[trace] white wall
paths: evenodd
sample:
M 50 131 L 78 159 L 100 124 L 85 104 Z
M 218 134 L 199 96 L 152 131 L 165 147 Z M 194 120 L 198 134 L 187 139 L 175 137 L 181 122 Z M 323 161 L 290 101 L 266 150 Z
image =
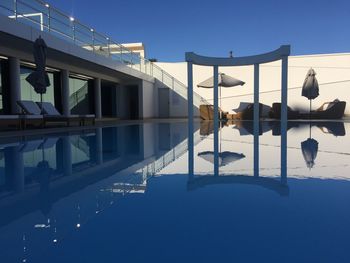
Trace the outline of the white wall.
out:
M 144 80 L 141 81 L 142 99 L 142 113 L 141 117 L 145 119 L 150 118 L 157 118 L 158 116 L 158 90 L 155 84 Z
M 158 80 L 155 80 L 155 86 L 157 89 L 164 88 L 169 88 L 169 117 L 172 118 L 182 118 L 187 117 L 188 113 L 187 107 L 188 107 L 187 103 L 187 99 L 186 99 L 182 96 L 174 91 L 174 90 Z M 195 117 L 199 117 L 199 110 L 198 108 L 194 106 L 194 115 Z
M 307 72 L 310 67 L 314 68 L 317 74 L 317 78 L 320 85 L 320 96 L 313 101 L 314 109 L 321 105 L 324 102 L 336 99 L 344 100 L 350 103 L 350 53 L 337 54 L 328 54 L 301 56 L 289 56 L 288 101 L 288 106 L 303 108 L 306 112 L 309 107 L 309 102 L 306 98 L 301 96 L 301 88 Z M 232 98 L 226 98 L 222 100 L 222 109 L 232 112 L 232 108 L 238 107 L 240 101 L 244 101 L 253 102 L 253 66 L 243 66 L 241 67 L 222 67 L 218 70 L 220 71 L 247 82 L 243 87 L 222 88 L 222 97 L 236 96 Z M 281 72 L 281 61 L 260 65 L 260 101 L 265 104 L 270 105 L 274 102 L 280 102 Z M 209 67 L 198 66 L 194 66 L 193 72 L 194 74 L 194 90 L 210 102 L 212 102 L 213 94 L 213 90 L 200 88 L 196 87 L 197 84 L 213 75 L 213 69 Z M 177 63 L 156 63 L 161 67 L 183 83 L 187 83 L 187 67 L 185 62 Z M 350 116 L 350 106 L 347 104 L 346 114 Z

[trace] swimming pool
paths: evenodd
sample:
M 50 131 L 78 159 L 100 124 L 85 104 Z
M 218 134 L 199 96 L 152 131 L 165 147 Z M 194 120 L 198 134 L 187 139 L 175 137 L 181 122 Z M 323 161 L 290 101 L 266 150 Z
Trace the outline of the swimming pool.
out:
M 149 123 L 100 128 L 75 132 L 0 139 L 0 262 L 345 262 L 349 262 L 350 211 L 348 203 L 350 199 L 349 163 L 350 157 L 349 122 L 292 122 L 288 123 L 287 174 L 281 176 L 280 135 L 278 122 L 260 122 L 259 145 L 254 140 L 252 122 L 236 122 L 223 124 L 219 134 L 219 173 L 214 175 L 213 126 L 210 122 L 195 123 L 194 140 L 194 175 L 188 175 L 187 122 Z M 253 167 L 257 152 L 253 150 L 258 148 L 259 164 L 258 171 Z

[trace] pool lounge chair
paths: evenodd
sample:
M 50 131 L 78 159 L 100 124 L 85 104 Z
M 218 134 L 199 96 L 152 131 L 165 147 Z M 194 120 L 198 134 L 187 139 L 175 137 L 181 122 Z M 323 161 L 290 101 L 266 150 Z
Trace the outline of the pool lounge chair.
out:
M 46 114 L 42 115 L 42 111 L 36 103 L 32 101 L 28 101 L 22 100 L 24 101 L 17 101 L 17 103 L 21 108 L 25 114 L 23 117 L 24 123 L 23 121 L 23 125 L 24 129 L 28 124 L 33 124 L 33 120 L 38 121 L 41 119 L 41 125 L 46 126 L 48 122 L 49 123 L 60 124 L 65 124 L 69 127 L 71 123 L 76 122 L 80 125 L 80 120 L 79 116 L 68 116 L 68 117 L 60 115 L 48 115 Z
M 240 102 L 239 108 L 233 109 L 232 110 L 237 113 L 233 114 L 229 114 L 228 117 L 229 119 L 240 120 L 253 120 L 254 118 L 254 103 L 246 102 Z M 267 113 L 270 109 L 270 107 L 261 103 L 259 103 L 259 118 L 262 118 L 267 117 Z
M 20 116 L 21 115 L 0 115 L 0 127 L 3 128 L 8 128 L 15 127 L 20 129 L 22 126 L 22 122 Z
M 310 113 L 300 113 L 299 117 L 301 118 L 299 119 L 339 119 L 343 118 L 346 106 L 346 102 L 344 101 L 340 101 L 337 99 L 331 102 L 326 102 L 321 105 L 317 110 L 309 112 Z
M 273 102 L 272 107 L 269 113 L 269 117 L 273 119 L 280 119 L 281 117 L 281 103 L 274 103 Z M 288 106 L 287 107 L 287 118 L 291 120 L 294 119 L 298 119 L 300 114 L 299 111 L 293 110 Z
M 202 120 L 214 120 L 214 106 L 212 105 L 200 105 L 200 116 Z M 220 109 L 220 106 L 219 109 L 219 117 L 221 111 L 221 115 L 222 119 L 226 119 L 228 112 L 225 112 Z
M 37 102 L 38 106 L 43 110 L 44 114 L 46 114 L 50 116 L 62 116 L 54 106 L 52 103 L 48 102 L 41 102 L 43 103 Z M 93 125 L 95 124 L 95 115 L 93 114 L 85 114 L 81 115 L 70 115 L 70 117 L 73 117 L 80 118 L 80 124 L 85 125 L 89 122 Z

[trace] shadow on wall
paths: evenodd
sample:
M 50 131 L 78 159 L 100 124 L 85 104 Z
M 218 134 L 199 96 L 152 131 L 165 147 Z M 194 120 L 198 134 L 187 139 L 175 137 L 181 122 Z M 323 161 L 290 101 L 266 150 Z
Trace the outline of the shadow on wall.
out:
M 188 111 L 187 94 L 182 94 L 183 91 L 179 92 L 169 87 L 163 83 L 156 79 L 155 84 L 158 89 L 158 94 L 159 116 L 161 118 L 188 118 Z M 199 107 L 194 105 L 193 108 L 194 116 L 199 118 Z

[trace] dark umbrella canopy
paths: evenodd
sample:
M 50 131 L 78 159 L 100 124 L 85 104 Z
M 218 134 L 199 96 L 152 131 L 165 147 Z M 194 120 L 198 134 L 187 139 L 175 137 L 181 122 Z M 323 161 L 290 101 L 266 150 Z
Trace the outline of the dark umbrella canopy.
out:
M 314 162 L 317 156 L 318 148 L 318 143 L 315 139 L 309 138 L 307 140 L 301 143 L 301 147 L 303 156 L 305 161 L 308 168 L 312 168 L 314 166 L 315 162 Z
M 310 100 L 317 98 L 319 95 L 319 87 L 318 82 L 316 78 L 316 73 L 311 67 L 307 73 L 307 74 L 302 87 L 302 95 Z
M 232 87 L 241 85 L 241 86 L 245 84 L 246 83 L 242 81 L 227 75 L 223 73 L 219 73 L 218 78 L 218 86 L 225 87 Z M 198 84 L 197 86 L 203 88 L 213 88 L 214 86 L 214 77 L 210 77 L 210 78 Z
M 36 71 L 32 72 L 26 79 L 33 87 L 34 89 L 37 93 L 42 95 L 42 94 L 46 93 L 46 88 L 50 85 L 50 81 L 47 72 L 45 71 L 46 63 L 46 54 L 47 46 L 44 40 L 40 37 L 34 42 L 33 51 L 33 53 L 36 66 Z
M 224 166 L 239 160 L 245 158 L 245 156 L 246 155 L 233 152 L 225 151 L 221 153 L 219 153 L 219 164 L 220 166 Z M 206 151 L 198 154 L 198 156 L 209 162 L 214 163 L 214 152 L 210 151 Z

